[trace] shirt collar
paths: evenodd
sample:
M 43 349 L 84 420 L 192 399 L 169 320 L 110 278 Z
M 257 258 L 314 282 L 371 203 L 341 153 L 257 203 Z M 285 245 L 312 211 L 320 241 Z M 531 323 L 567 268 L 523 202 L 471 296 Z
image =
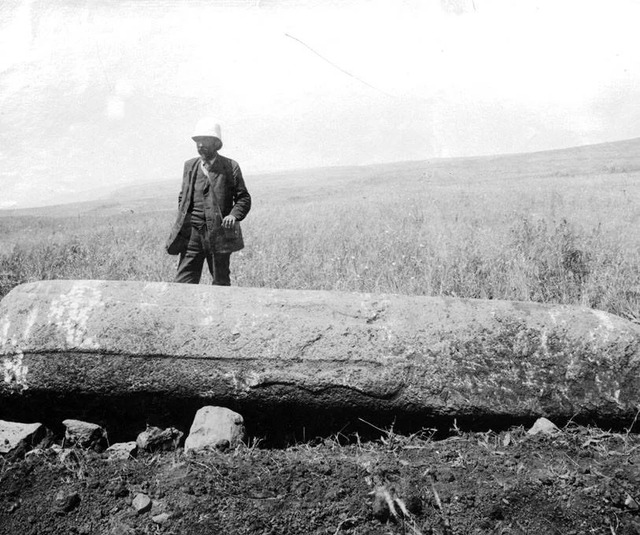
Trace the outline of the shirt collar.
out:
M 200 164 L 202 169 L 204 173 L 208 176 L 210 171 L 214 168 L 213 167 L 217 160 L 217 154 L 213 159 L 209 160 L 205 160 L 201 158 Z

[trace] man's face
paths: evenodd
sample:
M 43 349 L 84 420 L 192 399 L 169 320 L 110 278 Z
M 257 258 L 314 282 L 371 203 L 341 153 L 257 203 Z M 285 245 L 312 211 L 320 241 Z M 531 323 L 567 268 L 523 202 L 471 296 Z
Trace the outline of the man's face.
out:
M 216 137 L 195 137 L 194 140 L 196 144 L 198 152 L 203 159 L 208 160 L 212 159 L 217 155 L 218 143 L 219 143 Z

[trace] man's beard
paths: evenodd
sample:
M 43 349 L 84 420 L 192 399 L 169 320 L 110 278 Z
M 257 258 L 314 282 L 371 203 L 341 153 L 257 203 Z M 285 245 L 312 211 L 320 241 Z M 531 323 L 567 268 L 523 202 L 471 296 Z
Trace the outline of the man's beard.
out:
M 210 160 L 216 156 L 216 151 L 206 149 L 202 149 L 198 151 L 203 160 Z

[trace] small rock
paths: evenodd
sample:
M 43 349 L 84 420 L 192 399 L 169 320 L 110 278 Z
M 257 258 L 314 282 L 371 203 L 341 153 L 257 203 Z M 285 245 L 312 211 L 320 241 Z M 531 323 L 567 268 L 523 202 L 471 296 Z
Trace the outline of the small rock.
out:
M 376 487 L 373 492 L 373 497 L 372 510 L 373 516 L 377 519 L 381 521 L 385 521 L 389 518 L 390 512 L 385 494 L 385 487 Z
M 206 406 L 198 410 L 195 416 L 188 435 L 185 441 L 185 452 L 210 449 L 215 449 L 223 451 L 229 448 L 234 448 L 240 444 L 245 437 L 244 418 L 239 414 L 224 407 Z
M 80 502 L 80 497 L 78 493 L 74 491 L 67 491 L 63 489 L 58 492 L 55 497 L 54 504 L 54 509 L 57 514 L 64 514 L 69 512 L 75 508 Z
M 149 511 L 152 506 L 152 501 L 148 495 L 142 493 L 138 493 L 133 500 L 132 506 L 138 514 L 142 514 Z
M 23 423 L 0 420 L 0 454 L 7 454 L 11 456 L 21 457 L 43 440 L 47 433 L 46 428 L 40 423 L 33 423 L 27 424 Z
M 137 450 L 138 446 L 136 442 L 130 441 L 131 442 L 118 443 L 114 444 L 107 448 L 106 452 L 109 460 L 124 460 L 135 457 Z
M 177 448 L 183 433 L 173 427 L 167 428 L 163 430 L 156 427 L 148 426 L 146 430 L 139 434 L 136 440 L 137 445 L 139 449 L 147 452 L 162 451 L 171 451 Z
M 102 449 L 106 443 L 106 432 L 103 428 L 96 424 L 73 419 L 67 419 L 62 422 L 66 428 L 65 435 L 65 446 L 72 446 L 76 445 L 83 448 Z
M 170 515 L 167 513 L 160 513 L 160 514 L 153 516 L 152 519 L 153 522 L 160 525 L 165 523 L 170 519 Z
M 540 483 L 544 485 L 551 485 L 554 483 L 555 479 L 552 473 L 548 470 L 543 468 L 544 469 L 537 469 L 532 472 L 532 478 Z
M 105 489 L 107 493 L 119 498 L 122 498 L 128 496 L 129 490 L 126 485 L 122 480 L 112 480 L 107 484 Z
M 636 500 L 628 494 L 626 494 L 626 498 L 624 502 L 624 505 L 629 509 L 636 511 L 640 508 L 640 506 Z
M 541 416 L 527 432 L 527 434 L 532 435 L 540 434 L 540 433 L 548 435 L 559 433 L 560 429 L 556 425 L 546 418 L 542 417 Z

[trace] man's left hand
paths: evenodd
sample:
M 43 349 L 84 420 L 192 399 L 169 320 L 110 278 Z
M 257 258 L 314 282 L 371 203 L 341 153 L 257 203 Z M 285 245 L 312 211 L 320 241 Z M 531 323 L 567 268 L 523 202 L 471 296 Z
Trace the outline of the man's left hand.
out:
M 234 228 L 236 221 L 236 217 L 232 215 L 227 215 L 222 221 L 222 227 L 229 229 L 230 229 Z

